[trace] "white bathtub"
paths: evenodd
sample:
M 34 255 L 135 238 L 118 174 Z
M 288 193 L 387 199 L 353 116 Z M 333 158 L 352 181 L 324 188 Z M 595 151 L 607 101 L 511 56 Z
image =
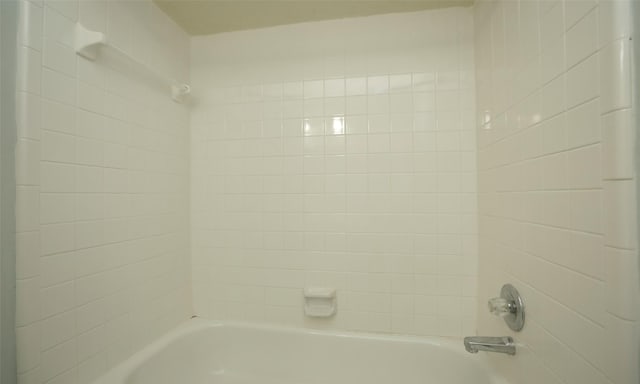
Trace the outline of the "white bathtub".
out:
M 197 319 L 192 319 L 146 348 L 96 381 L 96 384 L 388 384 L 392 383 L 413 384 L 505 384 L 502 380 L 492 376 L 485 364 L 483 354 L 472 355 L 465 352 L 462 342 L 444 339 L 331 332 L 214 322 Z

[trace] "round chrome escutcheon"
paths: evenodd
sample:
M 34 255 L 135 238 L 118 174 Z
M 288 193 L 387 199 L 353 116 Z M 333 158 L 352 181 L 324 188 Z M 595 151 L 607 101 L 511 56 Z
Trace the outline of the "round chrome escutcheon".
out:
M 515 306 L 515 310 L 503 317 L 507 324 L 511 330 L 516 331 L 520 331 L 524 326 L 525 318 L 524 307 L 524 303 L 518 291 L 513 285 L 509 284 L 504 284 L 501 290 L 501 297 L 506 300 L 511 304 Z

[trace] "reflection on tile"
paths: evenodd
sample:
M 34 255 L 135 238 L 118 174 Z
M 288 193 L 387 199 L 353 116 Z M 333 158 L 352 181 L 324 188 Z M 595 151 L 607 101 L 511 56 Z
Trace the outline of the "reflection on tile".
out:
M 341 135 L 345 133 L 345 124 L 344 117 L 338 116 L 334 116 L 332 119 L 331 130 L 330 134 L 337 135 Z

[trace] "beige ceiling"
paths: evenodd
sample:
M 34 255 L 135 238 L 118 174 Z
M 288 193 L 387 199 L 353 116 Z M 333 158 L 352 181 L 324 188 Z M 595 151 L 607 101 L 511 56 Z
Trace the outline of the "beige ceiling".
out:
M 261 0 L 154 0 L 157 5 L 191 35 L 203 35 L 304 22 L 402 12 L 406 12 L 455 6 L 470 6 L 474 0 L 415 0 L 411 1 L 401 0 L 344 0 L 340 1 L 332 0 L 287 0 L 283 1 Z

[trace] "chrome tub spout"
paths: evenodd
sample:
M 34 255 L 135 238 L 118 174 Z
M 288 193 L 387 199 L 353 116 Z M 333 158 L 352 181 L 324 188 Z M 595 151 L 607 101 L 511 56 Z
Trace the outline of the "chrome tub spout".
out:
M 515 355 L 516 351 L 515 345 L 512 338 L 507 336 L 501 337 L 493 337 L 473 336 L 473 337 L 464 337 L 464 344 L 467 351 L 471 353 L 476 353 L 480 351 L 503 353 L 511 355 Z

